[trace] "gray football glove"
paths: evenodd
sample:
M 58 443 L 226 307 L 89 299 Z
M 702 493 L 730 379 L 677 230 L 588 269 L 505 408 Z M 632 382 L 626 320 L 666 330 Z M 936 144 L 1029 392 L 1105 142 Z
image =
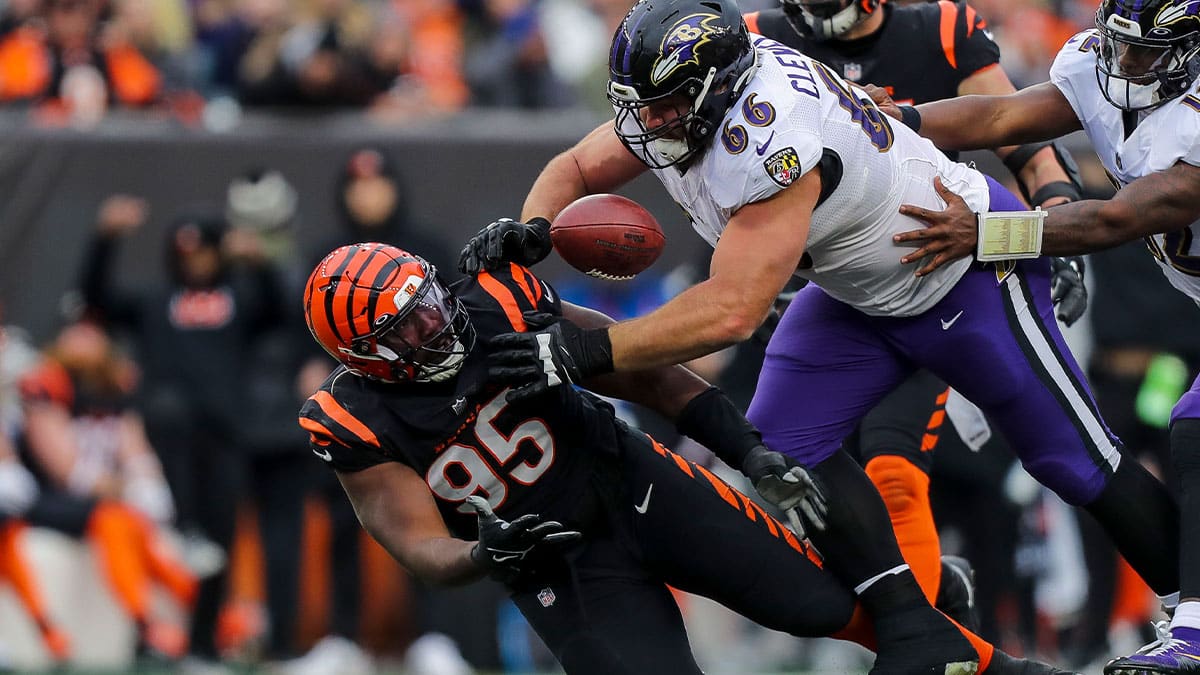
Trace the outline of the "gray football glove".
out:
M 826 526 L 827 502 L 819 487 L 806 469 L 794 460 L 763 445 L 759 445 L 748 453 L 743 462 L 743 472 L 751 481 L 758 493 L 767 501 L 784 511 L 798 536 L 804 538 L 810 526 L 822 532 Z

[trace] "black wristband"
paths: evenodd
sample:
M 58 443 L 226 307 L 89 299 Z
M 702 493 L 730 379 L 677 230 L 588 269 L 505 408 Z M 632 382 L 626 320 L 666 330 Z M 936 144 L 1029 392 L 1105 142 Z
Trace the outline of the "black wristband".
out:
M 607 326 L 599 328 L 591 329 L 582 331 L 580 341 L 582 367 L 588 376 L 606 374 L 614 371 L 611 341 Z
M 1049 199 L 1056 197 L 1065 197 L 1070 201 L 1079 201 L 1082 197 L 1079 188 L 1072 183 L 1065 181 L 1054 181 L 1046 184 L 1040 187 L 1032 196 L 1030 201 L 1032 206 L 1037 206 Z
M 687 403 L 675 421 L 677 430 L 714 452 L 720 459 L 733 468 L 740 471 L 746 456 L 752 449 L 763 444 L 761 434 L 723 392 L 718 387 L 710 387 Z
M 902 105 L 897 107 L 900 109 L 902 123 L 914 131 L 918 133 L 921 127 L 922 120 L 920 112 L 914 106 Z

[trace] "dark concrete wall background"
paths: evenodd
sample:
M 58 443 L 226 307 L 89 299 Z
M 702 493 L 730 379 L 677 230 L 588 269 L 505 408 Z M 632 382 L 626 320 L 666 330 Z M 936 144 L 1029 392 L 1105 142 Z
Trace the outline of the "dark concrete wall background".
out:
M 405 180 L 412 219 L 454 251 L 475 231 L 500 216 L 517 217 L 526 191 L 545 162 L 593 128 L 600 121 L 585 114 L 547 114 L 492 113 L 467 115 L 434 124 L 397 129 L 378 129 L 357 115 L 305 118 L 262 116 L 246 118 L 234 133 L 215 134 L 182 128 L 166 121 L 116 118 L 89 132 L 35 130 L 0 115 L 0 303 L 4 322 L 23 326 L 41 339 L 56 326 L 58 298 L 77 284 L 80 260 L 92 228 L 96 208 L 109 193 L 130 192 L 150 200 L 150 223 L 122 246 L 120 284 L 153 283 L 162 276 L 163 230 L 178 210 L 199 203 L 223 204 L 226 187 L 233 177 L 252 167 L 279 168 L 299 191 L 298 240 L 314 245 L 339 227 L 334 205 L 334 180 L 347 154 L 368 143 L 389 151 Z M 667 251 L 654 269 L 667 270 L 679 263 L 703 260 L 709 251 L 653 176 L 644 176 L 622 192 L 644 204 L 658 217 L 668 237 Z M 542 268 L 547 279 L 573 273 L 554 256 Z M 987 171 L 1003 171 L 991 154 L 970 155 Z
M 525 193 L 544 164 L 592 128 L 596 121 L 563 115 L 541 118 L 500 114 L 465 118 L 437 126 L 384 132 L 361 123 L 277 119 L 263 120 L 236 134 L 216 135 L 127 120 L 90 133 L 21 131 L 13 134 L 0 131 L 0 300 L 4 322 L 23 326 L 39 338 L 47 337 L 57 323 L 57 303 L 63 293 L 77 284 L 80 261 L 93 226 L 97 206 L 109 193 L 126 192 L 146 197 L 152 209 L 148 226 L 130 237 L 121 250 L 120 284 L 153 283 L 163 275 L 162 257 L 164 230 L 178 210 L 200 203 L 222 204 L 230 179 L 251 167 L 279 168 L 299 192 L 298 239 L 312 246 L 339 230 L 334 199 L 334 181 L 348 153 L 368 143 L 388 151 L 405 179 L 411 219 L 455 252 L 470 235 L 499 216 L 518 217 Z M 709 247 L 693 234 L 679 210 L 652 177 L 646 176 L 622 191 L 654 212 L 669 235 L 668 251 L 656 265 L 663 268 L 704 255 Z M 545 263 L 546 276 L 570 273 L 556 257 Z

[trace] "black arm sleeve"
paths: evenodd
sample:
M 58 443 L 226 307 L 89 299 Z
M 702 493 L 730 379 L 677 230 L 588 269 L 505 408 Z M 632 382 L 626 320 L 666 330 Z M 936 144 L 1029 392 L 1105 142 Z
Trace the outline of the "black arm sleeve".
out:
M 723 392 L 718 387 L 711 387 L 689 401 L 675 421 L 678 431 L 712 450 L 723 462 L 740 471 L 746 456 L 752 449 L 763 444 L 761 434 Z

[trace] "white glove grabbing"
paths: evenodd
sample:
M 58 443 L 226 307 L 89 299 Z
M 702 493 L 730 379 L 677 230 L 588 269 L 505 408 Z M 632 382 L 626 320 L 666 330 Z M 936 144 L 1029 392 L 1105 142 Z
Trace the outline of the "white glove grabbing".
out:
M 15 516 L 24 514 L 33 504 L 39 493 L 39 488 L 36 480 L 32 475 L 20 462 L 13 460 L 0 461 L 0 514 Z

